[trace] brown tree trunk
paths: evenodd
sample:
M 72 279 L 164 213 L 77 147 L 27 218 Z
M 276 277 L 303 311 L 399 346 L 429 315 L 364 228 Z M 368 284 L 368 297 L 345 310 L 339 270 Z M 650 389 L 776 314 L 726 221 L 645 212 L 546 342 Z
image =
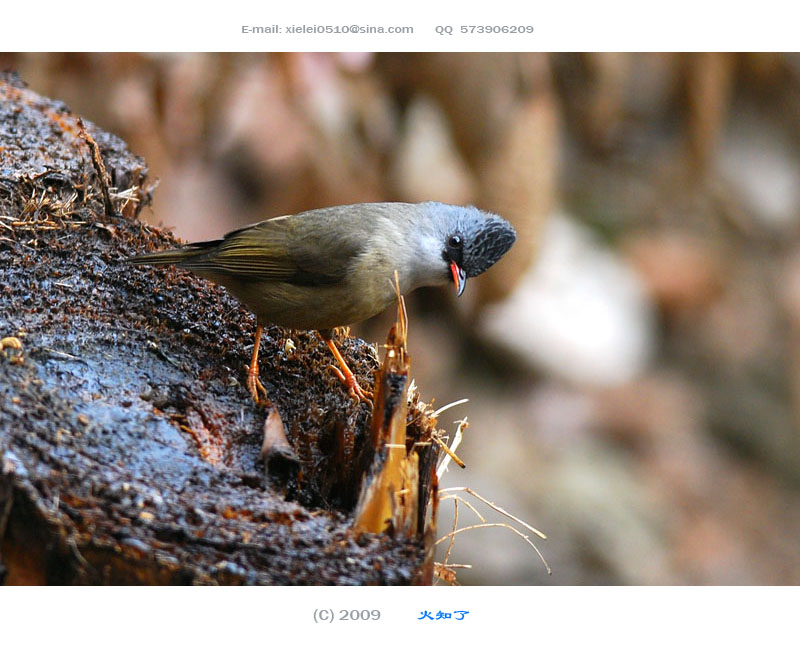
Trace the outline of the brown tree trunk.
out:
M 135 218 L 150 198 L 146 162 L 128 152 L 125 142 L 87 123 L 88 135 L 65 106 L 32 93 L 15 76 L 0 77 L 0 394 L 0 580 L 8 584 L 408 584 L 431 581 L 431 536 L 421 529 L 413 535 L 354 533 L 351 514 L 360 494 L 363 476 L 373 461 L 369 406 L 352 402 L 327 367 L 331 362 L 325 345 L 312 335 L 267 327 L 261 344 L 262 378 L 286 428 L 293 453 L 260 458 L 267 412 L 252 401 L 243 384 L 255 325 L 253 317 L 219 287 L 174 269 L 137 269 L 123 263 L 127 255 L 175 245 L 174 237 Z M 362 385 L 371 386 L 378 363 L 373 348 L 354 338 L 338 343 Z M 417 398 L 409 401 L 409 443 L 429 439 L 434 424 Z M 437 447 L 424 446 L 419 501 L 422 515 L 436 485 L 432 475 Z M 105 201 L 97 155 L 92 156 L 92 141 L 97 143 L 111 186 Z

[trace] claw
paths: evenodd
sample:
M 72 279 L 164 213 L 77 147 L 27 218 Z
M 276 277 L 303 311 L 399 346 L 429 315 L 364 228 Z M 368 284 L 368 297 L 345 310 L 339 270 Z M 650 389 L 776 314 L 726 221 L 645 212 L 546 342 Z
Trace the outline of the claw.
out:
M 348 366 L 346 362 L 333 341 L 328 334 L 318 331 L 319 336 L 326 343 L 340 367 L 329 366 L 337 375 L 347 388 L 349 393 L 357 402 L 366 401 L 373 408 L 372 393 L 361 388 L 357 381 L 355 376 Z
M 246 386 L 256 404 L 264 404 L 269 401 L 266 389 L 258 377 L 258 368 L 257 365 L 254 367 L 247 367 L 248 371 L 248 376 Z M 264 399 L 262 400 L 259 393 L 262 393 Z
M 255 335 L 254 348 L 250 364 L 247 368 L 248 372 L 246 386 L 252 397 L 255 402 L 260 405 L 267 405 L 271 403 L 268 397 L 266 389 L 260 381 L 258 374 L 258 356 L 263 328 L 258 324 Z M 259 395 L 259 390 L 263 395 L 263 401 Z
M 328 368 L 335 374 L 348 390 L 349 395 L 358 402 L 363 401 L 367 403 L 372 409 L 373 405 L 373 393 L 361 388 L 356 378 L 352 372 L 346 373 L 335 366 L 329 364 Z

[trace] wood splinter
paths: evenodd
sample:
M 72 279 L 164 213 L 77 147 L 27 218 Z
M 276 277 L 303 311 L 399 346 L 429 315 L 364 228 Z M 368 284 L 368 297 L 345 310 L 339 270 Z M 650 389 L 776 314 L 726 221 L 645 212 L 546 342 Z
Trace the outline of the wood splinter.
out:
M 356 509 L 354 527 L 357 531 L 378 533 L 387 531 L 412 536 L 419 533 L 419 494 L 420 476 L 419 455 L 415 449 L 407 450 L 406 425 L 407 419 L 410 363 L 406 348 L 408 319 L 404 301 L 398 289 L 398 318 L 387 339 L 385 358 L 376 380 L 375 397 L 372 419 L 372 432 L 375 457 L 366 477 Z M 426 528 L 435 526 L 435 514 L 427 521 Z

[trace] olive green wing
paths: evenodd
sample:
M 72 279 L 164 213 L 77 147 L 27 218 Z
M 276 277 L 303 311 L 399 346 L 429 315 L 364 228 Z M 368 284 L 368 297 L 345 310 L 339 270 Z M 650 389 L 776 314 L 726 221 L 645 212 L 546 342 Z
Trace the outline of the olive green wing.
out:
M 198 243 L 191 246 L 186 255 L 178 264 L 192 270 L 232 276 L 244 281 L 259 280 L 283 281 L 300 285 L 316 285 L 336 283 L 344 277 L 354 260 L 363 251 L 364 239 L 346 226 L 346 222 L 333 210 L 319 210 L 311 213 L 275 218 L 228 233 L 222 240 Z

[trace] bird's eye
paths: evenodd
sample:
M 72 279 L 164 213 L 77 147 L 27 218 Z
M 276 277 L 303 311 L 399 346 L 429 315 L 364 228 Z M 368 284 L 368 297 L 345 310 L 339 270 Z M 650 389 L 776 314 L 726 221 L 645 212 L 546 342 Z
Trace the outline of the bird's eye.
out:
M 462 238 L 458 235 L 454 235 L 450 237 L 448 242 L 448 246 L 452 248 L 461 248 L 462 244 Z

